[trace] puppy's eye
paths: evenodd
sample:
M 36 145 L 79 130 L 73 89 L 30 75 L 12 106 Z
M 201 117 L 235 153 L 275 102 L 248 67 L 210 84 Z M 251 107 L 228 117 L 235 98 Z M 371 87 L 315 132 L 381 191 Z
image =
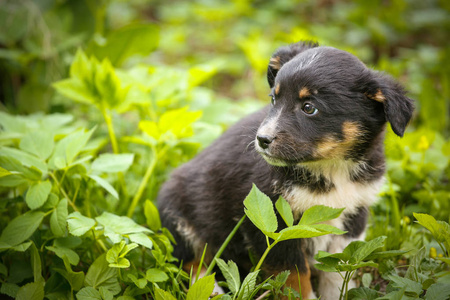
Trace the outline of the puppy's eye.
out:
M 318 110 L 315 106 L 310 103 L 305 103 L 302 108 L 302 109 L 306 114 L 311 115 L 315 115 L 318 111 Z
M 271 104 L 274 105 L 275 105 L 276 102 L 275 97 L 273 94 L 269 94 L 269 95 L 271 98 Z

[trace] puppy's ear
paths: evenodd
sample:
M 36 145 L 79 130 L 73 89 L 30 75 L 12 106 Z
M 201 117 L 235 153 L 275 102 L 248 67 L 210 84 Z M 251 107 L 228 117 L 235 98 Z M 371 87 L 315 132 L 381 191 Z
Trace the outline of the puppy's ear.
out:
M 386 118 L 390 123 L 394 133 L 401 137 L 402 137 L 407 126 L 412 116 L 414 109 L 414 101 L 406 96 L 406 92 L 402 86 L 389 76 L 373 71 L 372 72 L 372 79 L 366 87 L 365 94 L 368 98 L 374 101 L 377 101 L 383 104 Z
M 305 42 L 302 41 L 291 45 L 279 48 L 272 56 L 268 66 L 267 77 L 269 85 L 272 88 L 274 85 L 275 78 L 279 70 L 285 63 L 289 61 L 298 54 L 302 52 L 311 48 L 318 47 L 317 43 L 309 41 Z

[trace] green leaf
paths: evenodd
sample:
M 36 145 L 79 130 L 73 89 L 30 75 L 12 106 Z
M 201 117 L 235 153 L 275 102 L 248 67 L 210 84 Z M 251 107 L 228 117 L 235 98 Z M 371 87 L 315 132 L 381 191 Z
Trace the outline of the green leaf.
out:
M 128 274 L 128 278 L 133 281 L 134 284 L 140 289 L 144 289 L 146 287 L 147 283 L 147 279 L 145 278 L 137 278 L 132 274 Z
M 121 243 L 116 244 L 110 249 L 108 251 L 106 257 L 106 259 L 109 263 L 109 267 L 122 268 L 126 268 L 130 266 L 130 262 L 126 259 L 124 257 L 127 253 L 138 246 L 137 244 L 131 244 L 127 245 L 124 241 L 119 242 Z
M 153 245 L 152 241 L 146 234 L 142 233 L 133 233 L 128 235 L 128 238 L 133 242 L 143 246 L 149 249 L 153 249 Z
M 361 287 L 357 288 L 349 289 L 348 294 L 349 298 L 353 300 L 374 300 L 378 298 L 378 292 L 367 287 Z
M 248 299 L 248 298 L 252 293 L 255 288 L 256 281 L 259 271 L 260 270 L 253 272 L 252 272 L 248 274 L 242 283 L 241 288 L 239 292 L 237 300 L 241 300 Z
M 21 287 L 18 291 L 16 296 L 16 300 L 43 300 L 44 298 L 44 286 L 43 282 L 32 282 L 34 283 L 29 283 Z
M 405 292 L 413 293 L 417 298 L 422 292 L 422 287 L 421 283 L 411 280 L 407 278 L 401 277 L 397 275 L 388 275 L 387 278 L 393 282 L 393 286 L 396 287 L 401 288 L 405 288 Z
M 239 290 L 241 282 L 240 283 L 240 278 L 239 271 L 236 264 L 232 261 L 229 261 L 228 264 L 223 260 L 219 258 L 216 258 L 217 265 L 218 265 L 221 271 L 227 282 L 228 287 L 232 293 L 232 294 L 236 294 Z
M 155 268 L 151 268 L 146 271 L 146 279 L 150 282 L 164 282 L 168 280 L 169 278 L 165 272 L 159 269 Z
M 137 224 L 131 219 L 125 216 L 118 216 L 108 212 L 104 212 L 101 216 L 96 217 L 97 222 L 105 228 L 105 231 L 110 231 L 118 234 L 123 235 L 134 233 L 145 232 L 152 233 L 152 231 L 144 227 Z
M 261 230 L 265 234 L 269 233 L 273 233 L 277 230 L 278 224 L 277 219 L 274 211 L 273 204 L 269 197 L 264 194 L 253 184 L 252 188 L 250 192 L 244 201 L 245 209 L 245 213 L 256 227 Z
M 61 237 L 65 235 L 66 231 L 66 225 L 68 213 L 68 207 L 67 209 L 68 202 L 65 198 L 60 201 L 50 217 L 50 227 L 53 234 L 57 237 Z
M 386 238 L 385 236 L 381 236 L 367 242 L 365 242 L 358 247 L 353 253 L 350 258 L 349 263 L 356 264 L 360 263 L 362 261 L 373 252 L 384 245 L 384 241 Z
M 160 229 L 161 227 L 161 222 L 159 212 L 156 206 L 154 205 L 152 201 L 148 200 L 146 200 L 144 206 L 144 213 L 146 220 L 147 225 L 148 225 L 151 230 L 156 231 Z
M 94 288 L 92 287 L 85 287 L 79 291 L 76 295 L 77 300 L 102 300 L 101 293 Z
M 92 179 L 106 190 L 114 197 L 119 200 L 119 196 L 117 192 L 111 184 L 104 179 L 96 175 L 91 174 L 91 175 L 88 176 Z
M 85 86 L 81 80 L 74 78 L 69 78 L 71 79 L 66 79 L 58 81 L 52 84 L 52 85 L 59 93 L 68 98 L 74 101 L 86 104 L 91 104 L 95 103 L 96 99 L 95 95 L 93 95 L 89 89 Z
M 96 224 L 95 220 L 92 219 L 84 216 L 79 212 L 73 212 L 68 216 L 67 220 L 69 232 L 73 235 L 77 236 L 81 236 L 83 235 L 88 231 Z
M 21 244 L 17 245 L 13 247 L 11 247 L 12 250 L 20 252 L 24 252 L 25 251 L 31 246 L 32 242 L 30 240 L 29 242 L 25 242 Z
M 42 269 L 41 258 L 39 252 L 34 243 L 31 244 L 30 251 L 31 261 L 33 272 L 34 278 L 34 282 L 44 282 L 44 279 L 42 275 Z
M 438 221 L 432 216 L 427 214 L 413 213 L 414 217 L 418 220 L 418 223 L 428 229 L 436 240 L 441 243 L 445 243 L 446 245 L 450 246 L 450 225 L 447 223 L 442 221 Z
M 20 244 L 29 238 L 36 230 L 40 225 L 45 215 L 45 212 L 35 211 L 29 211 L 24 214 L 17 217 L 10 222 L 3 231 L 0 237 L 0 248 L 2 248 L 7 244 L 6 248 L 8 248 Z
M 120 172 L 126 172 L 133 162 L 134 154 L 114 154 L 106 153 L 101 155 L 97 159 L 92 162 L 91 169 L 92 171 L 113 173 Z
M 51 154 L 53 150 L 54 146 L 54 141 L 53 134 L 48 131 L 34 131 L 25 135 L 22 139 L 20 143 L 20 149 L 21 149 L 35 155 L 45 161 Z
M 0 293 L 3 294 L 10 296 L 12 298 L 16 298 L 16 296 L 20 288 L 18 285 L 9 283 L 7 282 L 3 282 L 0 289 Z
M 273 238 L 277 241 L 281 241 L 293 239 L 304 238 L 308 238 L 320 236 L 332 233 L 331 232 L 318 230 L 311 226 L 303 225 L 294 225 L 296 226 L 289 227 L 282 230 L 278 233 L 276 234 L 272 234 L 268 233 L 269 237 Z
M 115 295 L 121 291 L 121 289 L 118 280 L 117 269 L 109 267 L 105 257 L 106 257 L 106 253 L 97 258 L 89 268 L 85 278 L 85 285 L 95 288 L 105 287 L 106 288 Z
M 30 209 L 35 209 L 40 207 L 44 204 L 48 197 L 52 188 L 52 184 L 47 180 L 48 181 L 40 181 L 32 184 L 28 190 L 26 196 L 26 202 Z
M 8 175 L 11 175 L 12 173 L 5 169 L 1 167 L 0 168 L 0 178 Z
M 104 287 L 100 287 L 99 290 L 101 296 L 103 300 L 113 300 L 114 296 L 109 290 Z
M 280 215 L 281 216 L 288 227 L 293 226 L 293 217 L 292 210 L 289 204 L 284 198 L 280 196 L 276 203 L 275 202 L 275 206 Z
M 14 174 L 14 175 L 5 176 L 1 178 L 2 185 L 7 186 L 15 186 L 13 185 L 6 185 L 2 182 L 15 175 L 20 175 L 20 176 L 30 180 L 40 180 L 42 176 L 42 172 L 34 166 L 30 167 L 25 167 L 27 166 L 22 165 L 21 161 L 18 160 L 12 156 L 8 155 L 4 155 L 6 147 L 1 148 L 2 154 L 0 157 L 0 167 L 1 167 Z
M 64 270 L 56 268 L 55 267 L 55 271 L 56 271 L 62 275 L 69 283 L 73 290 L 76 291 L 80 290 L 83 286 L 83 284 L 85 279 L 85 275 L 82 271 L 78 272 L 74 272 L 71 267 L 71 266 L 69 261 L 67 257 L 63 258 L 64 264 L 66 269 Z
M 78 130 L 71 133 L 59 141 L 56 145 L 52 156 L 50 157 L 49 164 L 52 168 L 59 169 L 64 169 L 71 165 L 74 161 L 77 156 L 86 145 L 91 136 L 95 129 L 95 127 L 86 133 L 85 130 Z
M 200 279 L 194 283 L 188 291 L 187 295 L 186 300 L 208 300 L 214 289 L 214 282 L 215 284 L 214 274 L 201 278 Z
M 157 287 L 155 287 L 155 300 L 176 300 L 176 298 L 172 296 L 169 292 L 163 290 Z
M 324 222 L 339 217 L 342 212 L 345 208 L 341 208 L 339 209 L 321 205 L 317 205 L 310 208 L 305 211 L 302 216 L 299 222 L 299 225 L 309 225 Z
M 432 284 L 427 290 L 425 297 L 426 300 L 445 300 L 449 298 L 450 296 L 450 284 L 449 284 L 445 282 L 437 282 L 439 283 Z
M 0 165 L 9 171 L 18 171 L 26 177 L 33 180 L 38 180 L 42 177 L 42 173 L 46 174 L 48 172 L 48 168 L 46 163 L 40 159 L 24 151 L 14 148 L 4 147 L 0 147 L 0 151 L 1 155 L 8 156 L 14 160 L 10 161 L 10 165 L 4 165 L 0 161 Z
M 119 66 L 129 57 L 136 54 L 147 55 L 157 48 L 159 37 L 159 32 L 158 27 L 152 24 L 131 24 L 114 31 L 109 34 L 105 42 L 101 45 L 95 44 L 95 39 L 88 49 L 90 53 L 101 59 L 108 57 L 115 66 Z
M 63 260 L 66 256 L 70 264 L 74 265 L 78 265 L 80 259 L 77 253 L 71 249 L 62 247 L 46 246 L 46 249 L 52 251 L 59 257 Z

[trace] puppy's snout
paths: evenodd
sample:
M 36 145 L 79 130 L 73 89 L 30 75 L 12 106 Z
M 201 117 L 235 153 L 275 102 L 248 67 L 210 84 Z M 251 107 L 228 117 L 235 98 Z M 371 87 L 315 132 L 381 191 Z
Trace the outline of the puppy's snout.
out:
M 263 135 L 258 135 L 257 138 L 259 146 L 263 149 L 267 149 L 274 139 L 274 137 Z

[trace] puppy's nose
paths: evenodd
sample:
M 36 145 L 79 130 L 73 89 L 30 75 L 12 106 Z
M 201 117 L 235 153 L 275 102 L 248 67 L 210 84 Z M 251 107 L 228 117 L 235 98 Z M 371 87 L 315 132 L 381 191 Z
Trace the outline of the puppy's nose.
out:
M 267 149 L 272 142 L 274 138 L 269 136 L 262 135 L 258 135 L 257 138 L 259 146 L 264 149 Z

